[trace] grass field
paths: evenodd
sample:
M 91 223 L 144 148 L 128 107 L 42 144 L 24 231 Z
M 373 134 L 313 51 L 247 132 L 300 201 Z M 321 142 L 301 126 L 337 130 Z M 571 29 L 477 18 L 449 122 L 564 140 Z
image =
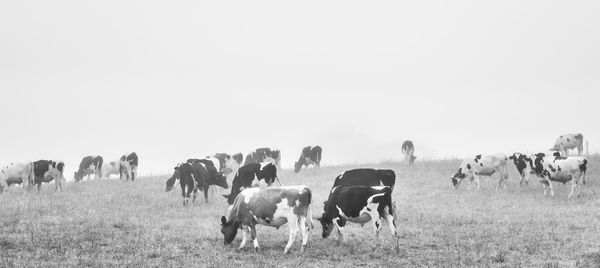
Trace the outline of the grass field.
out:
M 52 186 L 44 185 L 42 192 L 23 194 L 22 190 L 13 188 L 9 193 L 0 195 L 0 266 L 62 266 L 239 266 L 404 266 L 543 267 L 600 266 L 600 179 L 600 157 L 591 157 L 587 176 L 588 182 L 581 197 L 566 201 L 569 187 L 555 184 L 556 197 L 544 197 L 541 185 L 536 182 L 520 189 L 514 165 L 510 164 L 509 189 L 495 192 L 496 178 L 482 180 L 482 190 L 466 189 L 466 183 L 458 190 L 451 189 L 449 177 L 456 172 L 459 160 L 417 162 L 410 168 L 401 163 L 387 163 L 368 165 L 323 167 L 315 177 L 312 170 L 303 170 L 298 176 L 284 169 L 282 181 L 285 185 L 306 184 L 313 190 L 314 216 L 322 214 L 322 203 L 326 198 L 335 176 L 341 171 L 358 167 L 392 168 L 397 174 L 394 200 L 398 206 L 399 247 L 387 228 L 383 229 L 379 242 L 373 236 L 371 226 L 351 225 L 346 245 L 336 246 L 336 234 L 326 240 L 321 238 L 321 226 L 315 221 L 306 252 L 299 254 L 300 236 L 287 256 L 282 254 L 288 235 L 286 226 L 278 230 L 263 226 L 258 226 L 258 237 L 262 252 L 254 253 L 249 244 L 245 250 L 237 251 L 241 237 L 241 232 L 231 246 L 224 246 L 219 220 L 228 205 L 222 196 L 211 196 L 208 204 L 201 198 L 190 208 L 183 208 L 179 189 L 169 193 L 164 192 L 166 177 L 142 177 L 132 184 L 116 180 L 90 181 L 66 184 L 62 193 L 54 193 Z

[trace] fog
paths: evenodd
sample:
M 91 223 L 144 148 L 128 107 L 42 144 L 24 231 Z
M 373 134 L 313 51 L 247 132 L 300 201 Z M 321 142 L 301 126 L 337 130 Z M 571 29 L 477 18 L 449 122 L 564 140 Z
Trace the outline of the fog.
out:
M 69 178 L 83 156 L 100 154 L 108 161 L 133 150 L 140 155 L 140 174 L 165 174 L 179 161 L 218 152 L 247 152 L 260 146 L 282 149 L 284 167 L 291 167 L 305 145 L 323 146 L 323 165 L 401 160 L 400 145 L 405 138 L 415 141 L 417 160 L 468 156 L 480 153 L 546 151 L 560 134 L 581 132 L 590 143 L 590 153 L 600 150 L 600 126 L 597 122 L 600 81 L 600 1 L 504 1 L 491 3 L 478 1 L 312 1 L 292 2 L 270 1 L 31 1 L 0 1 L 0 115 L 3 125 L 0 132 L 0 163 L 42 159 L 64 159 Z

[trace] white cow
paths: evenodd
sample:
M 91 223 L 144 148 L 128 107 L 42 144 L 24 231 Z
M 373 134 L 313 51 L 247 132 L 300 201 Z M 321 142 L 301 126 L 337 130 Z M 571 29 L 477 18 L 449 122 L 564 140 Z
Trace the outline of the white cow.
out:
M 129 163 L 130 162 L 119 160 L 113 160 L 115 161 L 103 162 L 101 170 L 101 179 L 106 178 L 106 179 L 110 178 L 110 175 L 119 175 L 121 180 L 123 176 L 127 175 L 128 178 L 132 178 L 132 169 Z M 121 167 L 124 167 L 123 173 L 124 172 L 128 173 L 126 174 L 121 173 Z
M 533 167 L 536 174 L 544 179 L 544 195 L 547 195 L 547 191 L 546 184 L 550 190 L 551 196 L 554 196 L 552 181 L 562 182 L 563 184 L 571 180 L 571 190 L 568 196 L 570 199 L 576 190 L 581 187 L 580 184 L 585 184 L 585 176 L 587 169 L 587 164 L 588 160 L 584 157 L 579 156 L 575 157 L 560 157 L 559 155 L 547 156 L 543 153 L 539 153 L 532 156 L 533 162 Z
M 578 152 L 578 155 L 582 155 L 581 154 L 583 150 L 583 135 L 580 133 L 574 133 L 562 135 L 556 140 L 554 147 L 549 150 L 558 151 L 565 154 L 563 155 L 568 156 L 568 150 L 570 149 L 574 149 L 576 148 Z
M 22 183 L 23 188 L 26 189 L 29 185 L 33 185 L 35 176 L 34 173 L 34 166 L 32 162 L 24 162 L 22 163 L 11 163 L 3 167 L 0 171 L 0 193 L 4 192 L 4 189 L 8 190 L 8 185 L 15 183 Z
M 480 176 L 490 176 L 496 173 L 499 174 L 500 178 L 496 190 L 501 188 L 503 183 L 507 181 L 508 177 L 506 162 L 508 160 L 506 155 L 502 154 L 495 154 L 493 155 L 478 155 L 473 158 L 465 159 L 460 166 L 456 174 L 451 179 L 454 187 L 458 188 L 463 179 L 469 178 L 472 183 L 474 180 L 478 190 L 480 188 Z

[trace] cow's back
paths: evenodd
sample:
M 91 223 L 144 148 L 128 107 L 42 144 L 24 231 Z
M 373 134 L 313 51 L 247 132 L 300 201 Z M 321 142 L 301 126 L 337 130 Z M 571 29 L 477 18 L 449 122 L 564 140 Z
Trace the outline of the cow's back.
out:
M 338 186 L 379 186 L 381 181 L 379 177 L 379 172 L 373 169 L 355 169 L 346 171 L 336 177 L 332 188 Z

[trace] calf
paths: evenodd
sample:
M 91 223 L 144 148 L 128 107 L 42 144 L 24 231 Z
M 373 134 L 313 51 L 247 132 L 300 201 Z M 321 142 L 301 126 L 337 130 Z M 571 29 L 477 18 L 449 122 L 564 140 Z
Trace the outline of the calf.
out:
M 202 168 L 207 171 L 205 176 L 203 172 L 200 177 L 203 192 L 204 190 L 205 201 L 208 202 L 208 194 L 209 186 L 214 185 L 227 189 L 228 185 L 225 177 L 223 173 L 219 172 L 215 166 L 215 160 L 217 164 L 219 162 L 216 158 L 209 159 L 188 159 L 187 162 L 193 164 L 194 168 Z M 197 165 L 199 162 L 202 166 L 201 167 Z
M 583 136 L 581 133 L 569 134 L 562 135 L 556 140 L 555 145 L 550 149 L 554 151 L 564 152 L 565 156 L 568 156 L 568 150 L 570 149 L 574 149 L 576 148 L 578 152 L 578 156 L 579 154 L 580 156 L 583 150 Z
M 347 222 L 352 222 L 359 223 L 363 225 L 372 220 L 375 235 L 378 238 L 382 224 L 382 220 L 386 221 L 391 231 L 393 236 L 396 236 L 396 229 L 393 216 L 392 201 L 392 188 L 385 186 L 338 186 L 333 189 L 330 194 L 328 199 L 324 204 L 324 212 L 320 218 L 318 218 L 323 228 L 322 237 L 327 238 L 335 226 L 338 231 L 338 245 L 344 242 L 344 228 Z
M 82 159 L 79 168 L 74 174 L 74 178 L 76 182 L 82 180 L 84 176 L 88 175 L 88 179 L 90 178 L 91 174 L 95 174 L 95 179 L 101 178 L 101 170 L 103 162 L 103 158 L 100 156 L 87 156 Z
M 37 186 L 38 193 L 40 191 L 42 182 L 47 183 L 51 182 L 53 179 L 55 182 L 55 191 L 60 189 L 62 192 L 62 184 L 65 180 L 64 175 L 64 164 L 62 161 L 44 160 L 41 160 L 33 162 L 34 170 L 34 181 Z
M 228 204 L 232 205 L 237 195 L 245 188 L 251 187 L 253 184 L 257 183 L 263 179 L 269 187 L 277 178 L 277 170 L 276 166 L 272 163 L 266 162 L 261 163 L 255 163 L 244 166 L 240 168 L 236 174 L 232 183 L 232 187 L 230 195 L 222 195 L 227 198 Z
M 244 166 L 253 163 L 261 163 L 265 161 L 268 161 L 274 163 L 279 169 L 280 167 L 281 155 L 280 151 L 276 149 L 266 148 L 259 148 L 254 151 L 248 154 L 244 163 Z
M 335 178 L 334 183 L 332 189 L 338 186 L 389 186 L 392 191 L 394 189 L 395 181 L 395 174 L 393 170 L 364 168 L 362 169 L 355 169 L 343 172 Z
M 3 167 L 0 171 L 0 194 L 5 190 L 9 191 L 8 190 L 8 186 L 12 184 L 22 184 L 24 189 L 27 189 L 28 185 L 33 185 L 35 176 L 32 162 L 25 162 L 21 163 L 11 163 Z
M 138 162 L 138 158 L 137 153 L 133 152 L 129 154 L 121 156 L 120 161 L 121 162 L 126 162 L 129 164 L 130 170 L 127 170 L 127 166 L 125 165 L 121 165 L 120 168 L 120 172 L 121 176 L 126 175 L 128 181 L 131 177 L 131 181 L 134 181 L 137 175 Z
M 490 176 L 496 173 L 498 173 L 500 177 L 496 190 L 499 190 L 502 185 L 508 178 L 506 163 L 508 159 L 504 154 L 496 154 L 494 155 L 478 155 L 474 158 L 470 158 L 463 161 L 455 175 L 451 179 L 453 186 L 457 189 L 462 181 L 467 177 L 472 183 L 474 180 L 478 190 L 480 188 L 480 176 Z
M 408 140 L 407 140 L 405 141 L 404 141 L 401 148 L 403 156 L 404 156 L 405 160 L 405 161 L 408 165 L 412 165 L 413 164 L 415 159 L 416 159 L 416 156 L 414 156 L 414 146 L 412 141 Z
M 544 195 L 547 195 L 547 191 L 546 184 L 550 190 L 551 196 L 554 196 L 552 181 L 562 182 L 564 184 L 569 181 L 571 181 L 571 190 L 568 196 L 570 199 L 576 190 L 581 187 L 580 184 L 585 184 L 585 176 L 587 169 L 587 164 L 588 160 L 584 157 L 560 157 L 559 155 L 547 156 L 543 153 L 538 153 L 533 156 L 533 168 L 536 174 L 544 179 Z M 580 191 L 578 191 L 578 196 L 580 195 Z
M 514 153 L 514 154 L 508 157 L 508 159 L 513 160 L 514 163 L 521 178 L 520 181 L 520 186 L 522 186 L 524 181 L 528 186 L 529 182 L 529 179 L 530 175 L 533 171 L 532 169 L 533 165 L 533 162 L 531 158 L 524 154 L 518 153 Z
M 312 147 L 310 146 L 306 146 L 308 147 L 304 147 L 302 151 L 298 161 L 294 163 L 294 172 L 298 174 L 301 169 L 303 165 L 307 167 L 311 165 L 314 165 L 316 169 L 320 167 L 321 158 L 322 154 L 322 149 L 320 146 L 316 146 Z
M 243 235 L 239 249 L 244 248 L 249 232 L 253 242 L 255 251 L 259 251 L 259 245 L 257 240 L 256 227 L 257 224 L 278 228 L 287 223 L 289 227 L 289 238 L 283 254 L 288 253 L 299 230 L 302 236 L 302 244 L 300 252 L 303 252 L 308 240 L 308 234 L 310 222 L 312 218 L 311 209 L 312 194 L 310 189 L 303 185 L 297 186 L 261 188 L 249 188 L 242 191 L 236 197 L 231 209 L 229 210 L 228 217 L 221 216 L 221 231 L 224 237 L 224 242 L 226 245 L 231 244 L 237 233 L 238 229 L 242 229 Z
M 167 180 L 166 185 L 166 192 L 170 191 L 173 187 L 176 180 L 179 179 L 182 193 L 183 201 L 183 206 L 188 205 L 191 194 L 194 193 L 192 202 L 195 202 L 198 189 L 204 186 L 203 183 L 202 177 L 208 177 L 208 172 L 201 163 L 193 163 L 185 162 L 181 163 L 174 167 L 174 172 L 172 176 Z

